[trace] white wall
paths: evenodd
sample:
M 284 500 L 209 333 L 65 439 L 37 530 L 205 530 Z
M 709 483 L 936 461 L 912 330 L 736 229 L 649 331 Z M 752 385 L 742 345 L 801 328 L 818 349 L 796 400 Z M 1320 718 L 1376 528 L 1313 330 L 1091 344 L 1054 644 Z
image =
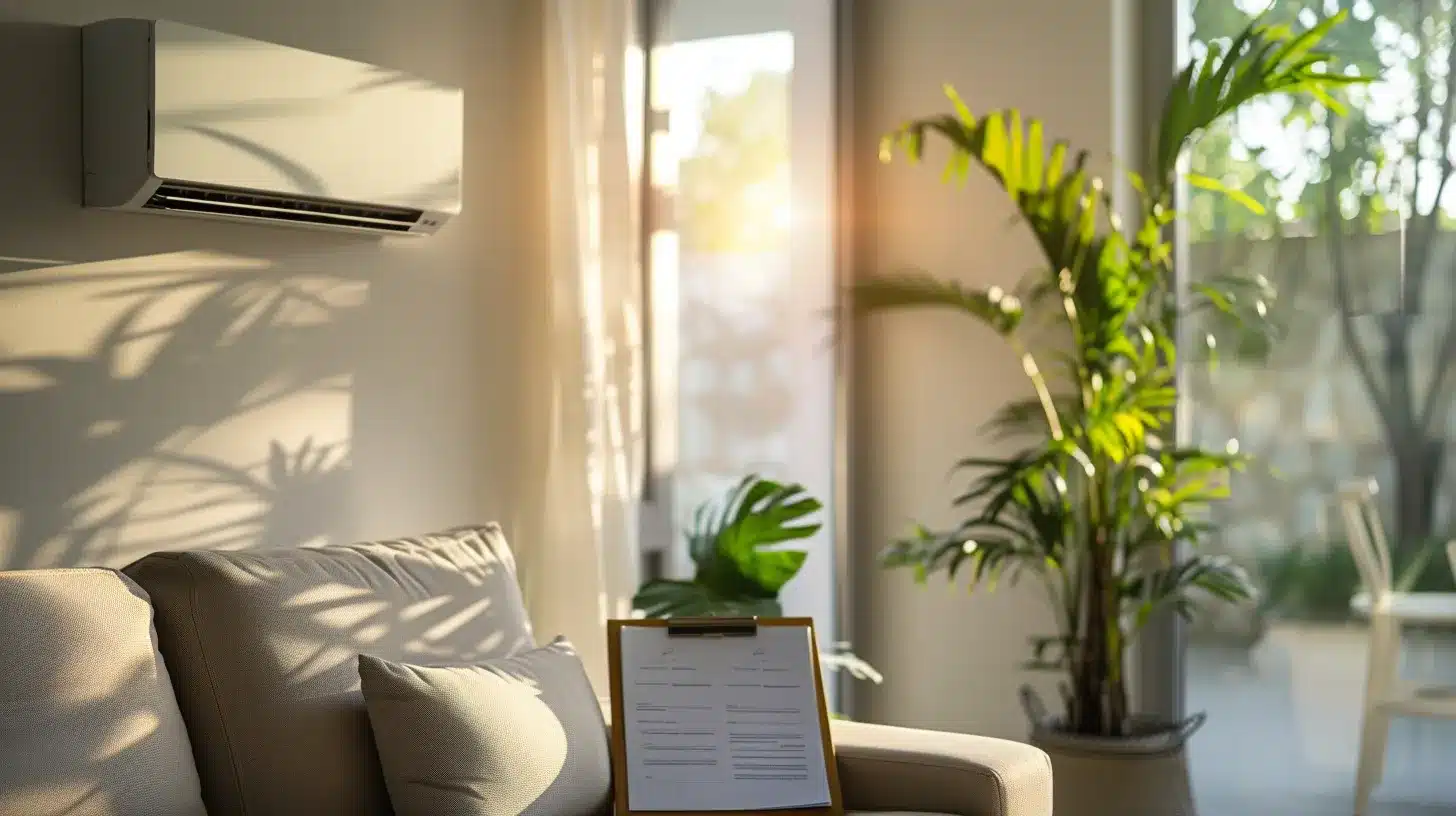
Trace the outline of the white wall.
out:
M 856 456 L 855 637 L 861 653 L 887 675 L 882 688 L 856 690 L 857 717 L 1020 739 L 1027 733 L 1015 690 L 1030 677 L 1049 695 L 1052 679 L 1016 669 L 1029 654 L 1027 637 L 1052 632 L 1040 590 L 1031 585 L 972 595 L 937 578 L 920 587 L 907 572 L 885 573 L 874 564 L 877 552 L 913 520 L 949 524 L 957 483 L 947 476 L 957 458 L 1004 451 L 976 431 L 1003 402 L 1026 393 L 1021 369 L 992 333 L 957 315 L 923 313 L 871 318 L 862 327 L 855 387 Z M 858 0 L 856 40 L 857 211 L 857 262 L 861 273 L 919 267 L 978 286 L 1013 283 L 1036 263 L 1035 247 L 1027 235 L 1009 223 L 1012 208 L 1000 190 L 978 178 L 961 190 L 940 181 L 941 150 L 924 166 L 877 163 L 874 140 L 908 118 L 947 111 L 941 83 L 951 82 L 975 111 L 1014 106 L 1045 120 L 1049 131 L 1101 155 L 1130 135 L 1116 120 L 1132 116 L 1125 87 L 1133 73 L 1126 57 L 1131 4 L 1122 0 L 1018 0 L 1014 2 L 947 2 L 943 0 Z
M 523 440 L 539 438 L 524 406 L 541 399 L 521 383 L 546 303 L 539 215 L 544 213 L 538 17 L 533 5 L 504 0 L 249 0 L 0 0 L 0 203 L 0 568 L 125 563 L 150 550 L 199 546 L 251 547 L 405 534 L 493 518 L 511 525 L 525 482 L 518 464 L 536 454 Z M 370 62 L 465 88 L 466 96 L 465 215 L 432 239 L 372 238 L 81 209 L 79 23 L 118 15 L 167 19 Z M 307 440 L 320 458 L 315 467 L 289 464 Z

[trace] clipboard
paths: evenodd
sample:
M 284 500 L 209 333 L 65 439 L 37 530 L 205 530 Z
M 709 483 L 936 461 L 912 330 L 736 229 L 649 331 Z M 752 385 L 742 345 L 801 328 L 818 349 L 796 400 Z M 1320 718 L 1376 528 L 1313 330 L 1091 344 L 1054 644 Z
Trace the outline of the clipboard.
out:
M 742 617 L 721 617 L 717 618 L 688 618 L 611 620 L 607 621 L 610 695 L 612 718 L 610 746 L 616 816 L 718 816 L 753 813 L 769 816 L 844 816 L 844 809 L 824 692 L 813 620 L 807 617 L 763 618 Z M 667 628 L 669 638 L 703 637 L 724 638 L 756 636 L 760 627 L 799 627 L 807 629 L 820 732 L 830 804 L 822 807 L 692 811 L 630 810 L 629 773 L 623 681 L 621 637 L 623 630 L 634 627 Z

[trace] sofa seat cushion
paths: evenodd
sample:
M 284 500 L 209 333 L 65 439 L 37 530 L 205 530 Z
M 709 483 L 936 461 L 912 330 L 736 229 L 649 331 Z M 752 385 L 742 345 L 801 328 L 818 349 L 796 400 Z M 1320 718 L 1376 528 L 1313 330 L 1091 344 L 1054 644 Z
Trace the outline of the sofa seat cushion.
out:
M 611 813 L 611 773 L 607 731 L 594 691 L 574 647 L 561 637 L 545 647 L 471 665 L 411 666 L 362 655 L 358 660 L 363 693 L 396 816 L 600 816 Z
M 145 595 L 134 583 L 115 571 L 96 568 L 0 572 L 0 761 L 0 813 L 43 816 L 206 816 L 190 743 L 152 627 L 152 610 Z
M 305 813 L 315 816 L 389 816 L 390 806 L 360 693 L 356 660 L 359 653 L 415 664 L 471 661 L 507 655 L 534 646 L 515 576 L 513 559 L 499 527 L 488 525 L 408 539 L 348 545 L 245 552 L 196 551 L 152 554 L 125 569 L 148 592 L 156 608 L 158 634 L 195 747 L 204 798 L 211 816 Z

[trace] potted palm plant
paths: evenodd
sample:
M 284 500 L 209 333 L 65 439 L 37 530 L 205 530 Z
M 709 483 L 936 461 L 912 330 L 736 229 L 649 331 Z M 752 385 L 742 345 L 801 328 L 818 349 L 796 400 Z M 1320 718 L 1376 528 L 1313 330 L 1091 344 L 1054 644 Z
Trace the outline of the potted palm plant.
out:
M 1198 553 L 1191 547 L 1212 531 L 1206 510 L 1229 492 L 1229 472 L 1244 463 L 1234 443 L 1221 451 L 1179 446 L 1169 437 L 1176 403 L 1175 323 L 1190 307 L 1175 300 L 1170 242 L 1180 155 L 1209 125 L 1253 99 L 1273 94 L 1311 94 L 1336 114 L 1340 108 L 1330 91 L 1361 79 L 1336 72 L 1320 45 L 1341 16 L 1299 32 L 1260 21 L 1177 74 L 1141 174 L 1125 174 L 1135 207 L 1114 210 L 1111 187 L 1089 171 L 1088 154 L 1046 142 L 1042 124 L 1013 109 L 977 116 L 948 88 L 951 112 L 909 122 L 883 140 L 882 158 L 899 151 L 918 161 L 931 137 L 949 144 L 952 177 L 979 166 L 1007 192 L 1042 253 L 1041 266 L 1016 290 L 970 288 L 919 271 L 872 277 L 853 286 L 850 301 L 859 313 L 922 307 L 947 308 L 976 319 L 1003 337 L 1030 381 L 1033 398 L 1007 405 L 992 422 L 1031 442 L 1015 456 L 966 458 L 967 488 L 955 500 L 965 519 L 946 530 L 920 527 L 888 548 L 882 563 L 982 583 L 1025 576 L 1043 583 L 1054 610 L 1058 631 L 1033 643 L 1032 665 L 1063 673 L 1059 706 L 1049 713 L 1029 689 L 1022 691 L 1035 742 L 1052 755 L 1059 816 L 1097 813 L 1164 814 L 1193 812 L 1182 747 L 1202 717 L 1176 723 L 1147 721 L 1128 708 L 1129 649 L 1143 625 L 1163 609 L 1191 616 L 1202 602 L 1244 602 L 1255 592 L 1246 573 L 1227 558 Z M 1245 319 L 1263 314 L 1260 281 L 1231 280 L 1192 292 L 1193 306 Z M 1039 354 L 1026 337 L 1045 337 L 1053 329 L 1055 351 Z M 1196 186 L 1221 191 L 1219 180 L 1182 176 Z M 1250 207 L 1259 206 L 1241 191 L 1222 190 Z

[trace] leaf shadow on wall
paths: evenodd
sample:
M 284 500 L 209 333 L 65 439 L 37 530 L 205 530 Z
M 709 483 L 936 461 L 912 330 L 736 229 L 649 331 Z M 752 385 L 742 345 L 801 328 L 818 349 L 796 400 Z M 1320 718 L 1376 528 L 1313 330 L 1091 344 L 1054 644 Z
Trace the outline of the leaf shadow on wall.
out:
M 366 300 L 367 282 L 224 258 L 209 260 L 205 252 L 15 272 L 0 279 L 0 297 L 12 335 L 31 348 L 0 350 L 0 476 L 0 507 L 8 510 L 11 544 L 1 567 L 18 568 L 97 563 L 120 564 L 154 550 L 202 547 L 239 548 L 327 542 L 340 537 L 349 477 L 350 332 Z M 80 333 L 91 320 L 100 333 L 88 344 Z
M 513 324 L 507 315 L 477 316 L 477 290 L 511 292 L 509 275 L 464 275 L 459 268 L 476 245 L 466 223 L 418 250 L 350 236 L 188 219 L 90 211 L 81 207 L 79 32 L 74 26 L 11 22 L 0 9 L 0 74 L 24 80 L 0 83 L 0 108 L 12 112 L 0 136 L 0 313 L 0 569 L 126 563 L 155 550 L 210 547 L 245 549 L 357 540 L 360 528 L 377 537 L 385 525 L 409 531 L 470 520 L 482 469 L 470 430 L 480 415 L 513 404 L 510 388 L 491 389 L 477 405 L 473 356 L 464 351 L 480 323 Z M 295 648 L 243 650 L 326 710 L 349 718 L 350 734 L 369 727 L 357 704 L 355 654 L 398 651 L 410 663 L 519 650 L 512 604 L 482 596 L 475 573 L 458 575 L 426 601 L 378 604 L 365 597 L 367 576 L 345 576 L 294 597 L 275 621 Z M 77 799 L 46 798 L 78 811 L 113 794 L 101 784 L 127 778 L 132 758 L 147 756 L 147 744 L 92 736 L 114 718 L 131 723 L 130 701 L 108 698 L 89 705 L 59 705 L 46 719 L 58 734 L 81 722 L 97 727 L 54 749 L 77 760 L 42 764 L 32 781 L 36 791 L 79 790 Z M 37 643 L 68 642 L 56 611 L 85 612 L 84 605 L 60 603 L 26 613 L 42 622 Z M 285 716 L 265 723 L 282 742 L 339 731 Z M 512 245 L 492 221 L 477 229 L 484 247 L 496 249 L 485 271 L 507 265 Z M 377 0 L 358 10 L 362 20 L 398 10 Z M 43 655 L 74 663 L 85 654 L 52 648 Z M 39 666 L 31 676 L 62 677 L 64 666 Z M 198 4 L 197 14 L 226 16 L 219 4 Z M 118 694 L 134 686 L 128 675 L 117 679 Z M 489 206 L 475 209 L 512 224 Z
M 15 113 L 0 134 L 0 334 L 0 568 L 118 564 L 163 548 L 275 546 L 354 539 L 373 513 L 407 529 L 461 519 L 459 495 L 421 487 L 418 495 L 402 495 L 394 474 L 462 448 L 447 410 L 470 390 L 452 365 L 420 366 L 421 356 L 462 347 L 459 312 L 472 294 L 445 272 L 453 257 L 437 235 L 428 254 L 400 248 L 374 237 L 183 218 L 96 211 L 82 208 L 80 29 L 75 26 L 11 20 L 0 10 L 0 74 L 27 79 L 0 85 L 0 107 Z M 258 99 L 193 113 L 209 129 L 282 111 L 283 100 Z M 359 491 L 350 468 L 362 458 L 369 463 L 371 508 L 341 506 Z M 401 418 L 427 409 L 444 429 L 398 429 Z M 227 145 L 252 161 L 268 162 L 267 153 L 243 143 Z M 414 193 L 425 201 L 455 180 L 446 177 Z M 422 405 L 399 396 L 411 388 L 433 395 Z M 451 460 L 437 466 L 459 474 L 468 465 Z

